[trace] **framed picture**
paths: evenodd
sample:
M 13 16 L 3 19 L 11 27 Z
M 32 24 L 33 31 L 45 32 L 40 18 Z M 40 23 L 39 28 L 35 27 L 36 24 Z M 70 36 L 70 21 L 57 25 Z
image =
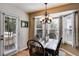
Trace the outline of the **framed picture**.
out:
M 23 21 L 22 19 L 21 23 L 21 27 L 28 27 L 28 21 Z

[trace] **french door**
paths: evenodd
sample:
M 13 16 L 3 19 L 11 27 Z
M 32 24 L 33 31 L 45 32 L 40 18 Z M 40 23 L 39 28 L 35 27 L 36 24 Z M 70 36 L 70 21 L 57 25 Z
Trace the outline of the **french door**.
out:
M 17 51 L 18 47 L 17 41 L 18 39 L 18 19 L 16 17 L 8 15 L 2 13 L 1 16 L 0 22 L 1 20 L 0 24 L 2 25 L 0 29 L 1 29 L 1 31 L 0 35 L 4 36 L 3 37 L 3 44 L 1 44 L 3 48 L 3 55 L 7 55 L 12 53 L 16 51 Z
M 62 32 L 63 36 L 62 35 L 63 39 L 63 42 L 68 44 L 72 45 L 72 48 L 76 43 L 75 42 L 76 38 L 75 37 L 75 32 L 76 34 L 75 30 L 76 24 L 75 26 L 76 22 L 75 24 L 76 19 L 73 17 L 75 17 L 74 13 L 71 13 L 71 14 L 64 16 L 62 20 L 63 26 L 62 30 L 63 28 L 63 34 Z

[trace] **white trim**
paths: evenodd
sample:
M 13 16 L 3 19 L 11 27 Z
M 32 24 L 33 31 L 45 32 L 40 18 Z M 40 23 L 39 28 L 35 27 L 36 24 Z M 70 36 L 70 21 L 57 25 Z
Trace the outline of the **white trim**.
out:
M 19 18 L 19 16 L 15 14 L 3 11 L 4 10 L 0 10 L 0 13 L 5 14 L 5 15 L 17 18 Z
M 16 51 L 16 49 L 12 49 L 12 50 L 7 51 L 3 54 L 6 55 L 14 51 Z
M 4 27 L 3 30 L 4 30 L 3 35 L 4 35 L 4 32 L 5 32 L 5 18 L 7 15 L 8 17 L 13 17 L 14 19 L 16 19 L 16 39 L 15 39 L 15 48 L 10 50 L 10 51 L 5 51 L 5 49 L 3 47 L 4 53 L 2 54 L 7 55 L 7 54 L 10 54 L 12 51 L 17 51 L 18 50 L 18 17 L 9 14 L 2 13 L 2 16 L 3 16 L 3 21 L 4 23 L 3 23 L 3 26 Z M 2 43 L 5 44 L 5 43 Z M 5 38 L 4 38 L 5 39 Z M 5 40 L 4 40 L 5 41 Z M 4 46 L 4 45 L 3 46 Z
M 70 41 L 66 41 L 68 42 L 63 42 L 68 44 L 71 45 L 72 45 L 72 42 Z

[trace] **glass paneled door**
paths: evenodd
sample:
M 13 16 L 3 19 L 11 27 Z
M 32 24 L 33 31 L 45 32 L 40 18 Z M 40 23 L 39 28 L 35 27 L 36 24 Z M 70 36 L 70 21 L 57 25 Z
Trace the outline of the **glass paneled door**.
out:
M 3 34 L 4 38 L 4 55 L 6 55 L 10 53 L 12 53 L 12 52 L 17 50 L 17 38 L 18 40 L 17 33 L 18 33 L 17 30 L 18 29 L 17 25 L 18 21 L 17 23 L 17 18 L 15 17 L 10 16 L 6 15 L 4 15 L 4 36 Z
M 75 34 L 74 21 L 74 13 L 67 15 L 63 17 L 63 43 L 65 43 L 69 44 L 73 46 L 75 41 L 74 42 L 75 38 Z

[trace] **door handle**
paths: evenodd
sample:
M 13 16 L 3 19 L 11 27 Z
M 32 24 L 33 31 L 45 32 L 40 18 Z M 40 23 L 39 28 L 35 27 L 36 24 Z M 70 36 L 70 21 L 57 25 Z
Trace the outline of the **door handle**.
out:
M 2 39 L 0 39 L 0 40 L 4 40 Z
M 0 35 L 0 40 L 3 40 L 3 35 Z

